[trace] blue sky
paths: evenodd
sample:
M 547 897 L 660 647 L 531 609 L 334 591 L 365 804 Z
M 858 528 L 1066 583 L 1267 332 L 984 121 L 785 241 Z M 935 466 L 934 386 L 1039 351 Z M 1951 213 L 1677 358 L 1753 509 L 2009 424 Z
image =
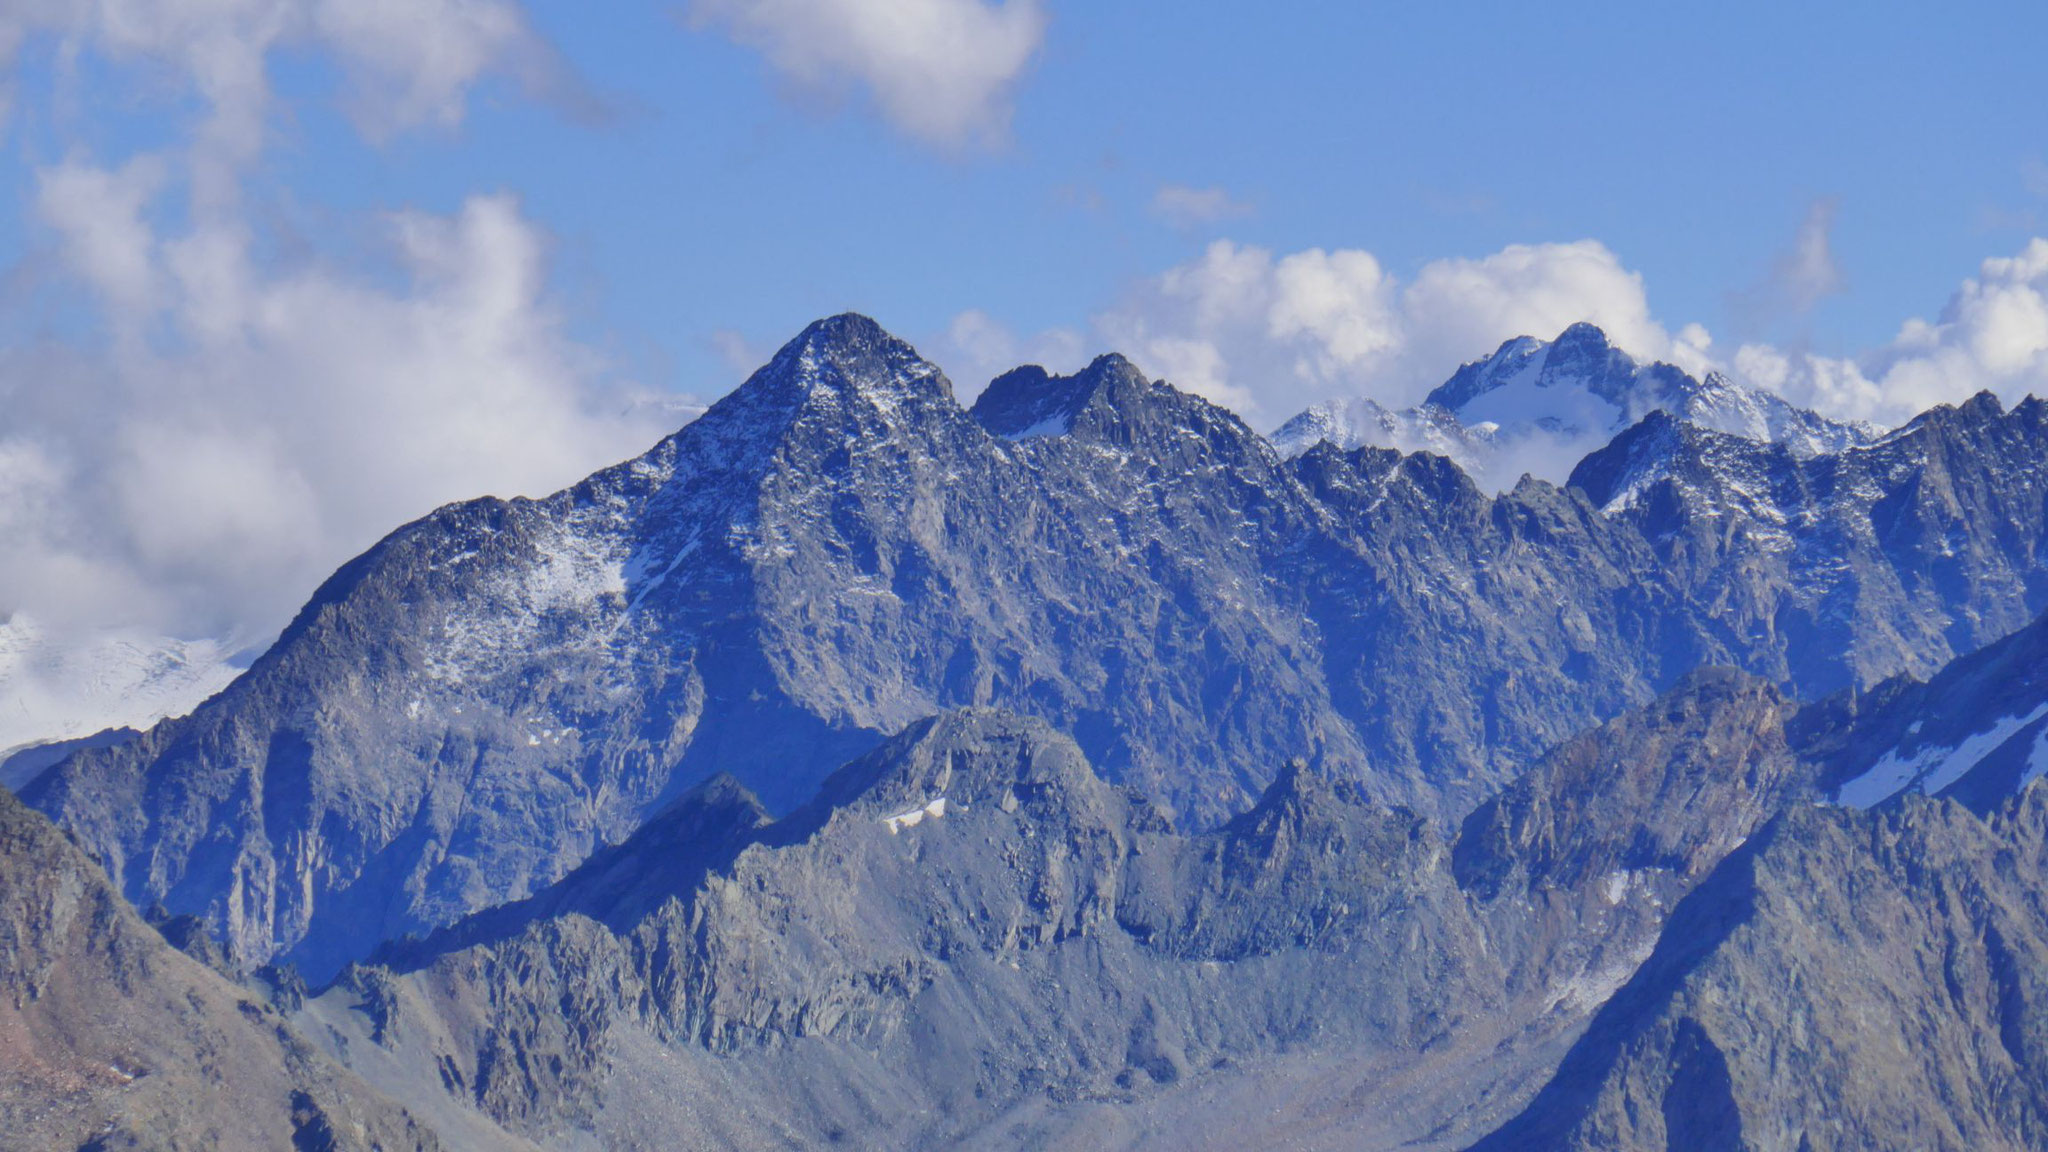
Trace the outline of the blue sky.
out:
M 379 7 L 334 0 L 166 0 L 154 5 L 23 0 L 0 9 L 0 45 L 17 42 L 0 167 L 0 261 L 8 266 L 0 364 L 0 530 L 30 545 L 0 569 L 0 610 L 99 620 L 117 603 L 141 625 L 184 633 L 268 629 L 333 564 L 399 521 L 473 492 L 542 491 L 629 451 L 681 417 L 663 396 L 714 397 L 812 317 L 857 308 L 921 345 L 969 392 L 1014 358 L 1069 365 L 1111 346 L 1269 427 L 1318 396 L 1365 392 L 1404 403 L 1507 336 L 1595 318 L 1637 353 L 1732 372 L 1838 414 L 1890 421 L 1985 386 L 2023 393 L 2048 367 L 2048 92 L 2048 7 L 1724 4 L 1710 10 L 1627 4 L 1245 5 L 958 0 L 699 0 L 681 5 L 442 0 Z
M 1078 328 L 1132 283 L 1191 258 L 1215 235 L 1286 251 L 1318 246 L 1367 248 L 1398 275 L 1443 256 L 1480 257 L 1509 243 L 1599 239 L 1645 279 L 1656 315 L 1735 336 L 1799 340 L 1842 356 L 1882 343 L 1907 317 L 1932 313 L 1983 257 L 2017 251 L 2048 215 L 2048 74 L 2038 66 L 2048 7 L 2017 3 L 1962 6 L 1932 20 L 1923 6 L 1735 4 L 1699 11 L 1624 4 L 1301 5 L 1281 15 L 1243 5 L 1047 5 L 1045 37 L 1013 92 L 1010 138 L 994 147 L 935 147 L 893 128 L 852 84 L 837 99 L 796 97 L 758 53 L 708 29 L 689 29 L 670 4 L 532 5 L 529 18 L 609 115 L 596 123 L 486 79 L 461 125 L 366 141 L 340 112 L 333 65 L 315 50 L 280 52 L 272 75 L 289 104 L 255 178 L 310 221 L 408 206 L 448 212 L 474 191 L 509 190 L 557 243 L 554 269 L 580 332 L 653 384 L 703 392 L 730 380 L 712 333 L 731 330 L 766 348 L 818 313 L 858 307 L 911 336 L 938 334 L 961 309 L 978 308 L 1020 330 Z M 45 45 L 26 54 L 1 221 L 18 253 L 33 165 L 85 143 L 102 160 L 173 138 L 198 102 L 159 116 L 129 68 L 93 69 L 110 80 L 81 116 L 53 117 L 37 106 Z M 1802 318 L 1763 319 L 1733 303 L 1767 276 L 1816 199 L 1837 201 L 1832 242 L 1845 286 Z M 1147 210 L 1166 184 L 1222 189 L 1247 211 L 1192 228 L 1173 229 Z

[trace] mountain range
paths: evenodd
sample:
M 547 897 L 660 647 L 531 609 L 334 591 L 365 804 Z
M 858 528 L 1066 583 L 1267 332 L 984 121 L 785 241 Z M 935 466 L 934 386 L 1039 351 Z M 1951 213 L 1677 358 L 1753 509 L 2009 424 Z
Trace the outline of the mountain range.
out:
M 24 785 L 0 921 L 0 971 L 111 963 L 143 1029 L 256 1028 L 291 1053 L 284 1080 L 230 1071 L 212 1093 L 80 1090 L 66 1116 L 193 1134 L 242 1108 L 307 1146 L 898 1147 L 1791 1148 L 2039 1146 L 2044 1122 L 2035 973 L 2048 937 L 2041 873 L 2048 583 L 2048 408 L 1982 395 L 1887 431 L 1833 423 L 1727 381 L 1634 362 L 1587 325 L 1468 364 L 1416 411 L 1446 454 L 1359 443 L 1340 411 L 1307 412 L 1274 437 L 1110 354 L 1070 377 L 1021 367 L 962 407 L 941 371 L 862 316 L 814 323 L 739 388 L 649 451 L 543 500 L 471 500 L 404 526 L 330 577 L 267 653 L 189 715 L 66 757 Z M 26 981 L 14 1004 L 32 1032 L 87 1038 L 39 1058 L 69 1084 L 119 1054 L 85 1027 L 92 997 Z M 1561 477 L 1485 478 L 1536 438 L 1588 448 Z M 200 989 L 183 1015 L 135 971 Z M 1 1102 L 27 1116 L 58 1089 L 28 1085 Z

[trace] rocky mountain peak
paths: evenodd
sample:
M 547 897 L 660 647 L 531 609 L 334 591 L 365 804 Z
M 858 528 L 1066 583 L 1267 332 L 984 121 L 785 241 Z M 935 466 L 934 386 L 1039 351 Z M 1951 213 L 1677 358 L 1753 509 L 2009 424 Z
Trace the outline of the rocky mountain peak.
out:
M 1551 343 L 1545 365 L 1547 373 L 1597 377 L 1628 373 L 1636 367 L 1635 360 L 1614 346 L 1603 329 L 1589 322 L 1579 322 L 1568 327 Z
M 1282 454 L 1293 458 L 1324 439 L 1343 449 L 1367 445 L 1448 455 L 1488 491 L 1504 491 L 1526 472 L 1554 482 L 1564 481 L 1573 464 L 1652 411 L 1666 411 L 1691 424 L 1751 440 L 1781 444 L 1798 457 L 1809 458 L 1869 443 L 1882 433 L 1873 425 L 1840 422 L 1797 407 L 1772 392 L 1712 373 L 1702 380 L 1671 364 L 1638 362 L 1595 325 L 1580 322 L 1548 341 L 1524 335 L 1504 342 L 1491 355 L 1464 365 L 1416 407 L 1393 411 L 1364 396 L 1324 401 L 1281 425 L 1269 439 Z
M 1566 484 L 1585 492 L 1595 505 L 1606 508 L 1618 501 L 1628 489 L 1650 480 L 1649 472 L 1669 467 L 1701 433 L 1697 428 L 1661 410 L 1654 410 L 1604 447 L 1584 458 L 1573 470 Z
M 739 430 L 750 437 L 803 424 L 851 422 L 857 427 L 896 427 L 937 411 L 958 411 L 950 383 L 938 367 L 923 359 L 914 348 L 863 315 L 847 313 L 814 322 L 786 344 L 768 362 L 691 426 L 713 431 Z
M 1003 374 L 991 382 L 971 408 L 973 417 L 993 434 L 1012 440 L 1064 434 L 1091 394 L 1082 375 L 1057 377 L 1038 365 L 1026 365 Z
M 1056 376 L 1035 365 L 1016 369 L 994 380 L 974 405 L 971 415 L 992 433 L 1013 440 L 1096 431 L 1115 424 L 1143 405 L 1152 392 L 1163 390 L 1121 354 L 1111 353 L 1097 357 L 1087 367 L 1069 376 Z
M 1509 428 L 1532 423 L 1554 432 L 1567 430 L 1606 431 L 1634 405 L 1646 370 L 1629 355 L 1613 345 L 1605 332 L 1593 324 L 1581 322 L 1571 326 L 1549 342 L 1525 336 L 1506 341 L 1490 356 L 1462 367 L 1451 379 L 1430 394 L 1426 403 L 1446 408 L 1468 423 L 1494 423 Z
M 1352 809 L 1374 807 L 1366 792 L 1355 780 L 1320 773 L 1304 759 L 1296 758 L 1286 763 L 1254 805 L 1225 826 L 1225 830 L 1266 835 L 1283 826 L 1300 830 L 1344 821 Z

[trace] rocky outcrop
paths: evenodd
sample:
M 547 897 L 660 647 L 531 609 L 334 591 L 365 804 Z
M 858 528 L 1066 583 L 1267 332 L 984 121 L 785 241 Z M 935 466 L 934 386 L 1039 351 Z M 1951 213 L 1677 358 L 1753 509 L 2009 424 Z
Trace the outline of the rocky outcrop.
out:
M 987 1137 L 1035 1110 L 1132 1109 L 1200 1084 L 1236 1084 L 1244 1067 L 1300 1070 L 1341 1055 L 1358 1067 L 1400 1067 L 1436 1050 L 1522 1078 L 1642 962 L 1669 909 L 1788 800 L 1803 778 L 1783 739 L 1791 707 L 1771 686 L 1731 671 L 1712 671 L 1552 754 L 1511 796 L 1476 813 L 1454 847 L 1427 818 L 1376 803 L 1356 782 L 1287 765 L 1251 809 L 1212 831 L 1181 831 L 1161 809 L 1098 777 L 1076 745 L 1040 721 L 980 709 L 925 720 L 828 778 L 817 801 L 772 823 L 730 781 L 711 784 L 531 902 L 472 920 L 353 974 L 323 1001 L 362 1017 L 375 1042 L 439 1073 L 449 1093 L 541 1141 L 628 1124 L 659 1134 L 664 1114 L 643 1112 L 619 1086 L 656 1080 L 680 1095 L 674 1115 L 719 1112 L 707 1084 L 744 1098 L 726 1113 L 790 1138 L 933 1147 Z M 1502 1102 L 1443 1093 L 1417 1105 L 1406 1127 L 1348 1111 L 1324 1118 L 1322 1133 L 1465 1131 Z M 1240 1120 L 1238 1135 L 1293 1121 L 1275 1114 Z
M 1486 900 L 1524 896 L 1545 888 L 1574 888 L 1654 871 L 1695 883 L 1777 812 L 1805 785 L 1807 773 L 1788 742 L 1787 727 L 1798 708 L 1769 683 L 1728 668 L 1698 670 L 1660 700 L 1566 742 L 1525 775 L 1468 817 L 1456 844 L 1455 867 L 1460 883 Z

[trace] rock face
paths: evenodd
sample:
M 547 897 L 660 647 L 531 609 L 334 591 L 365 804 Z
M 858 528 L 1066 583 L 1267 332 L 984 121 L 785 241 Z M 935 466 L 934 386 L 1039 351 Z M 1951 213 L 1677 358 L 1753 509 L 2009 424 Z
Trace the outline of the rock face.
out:
M 1955 660 L 1925 684 L 1902 675 L 1863 693 L 1846 693 L 1811 710 L 1806 753 L 1820 767 L 1821 783 L 1836 802 L 1866 808 L 1909 792 L 1954 797 L 1978 812 L 1992 812 L 2048 770 L 2048 748 L 2042 734 L 2048 727 L 2048 619 L 2042 619 L 1981 650 Z
M 1680 881 L 1696 882 L 1805 786 L 1805 772 L 1788 741 L 1786 728 L 1798 709 L 1770 684 L 1730 669 L 1702 669 L 1647 709 L 1634 711 L 1567 742 L 1466 820 L 1457 844 L 1456 871 L 1462 885 L 1489 900 L 1551 888 L 1577 888 L 1597 881 L 1627 883 L 1648 870 L 1667 872 Z
M 1926 677 L 1953 658 L 2015 631 L 2048 607 L 2048 571 L 2040 564 L 2048 476 L 2039 465 L 2048 433 L 2048 405 L 2030 399 L 2008 412 L 1987 392 L 1957 407 L 1938 407 L 1870 446 L 1804 459 L 1785 448 L 1706 431 L 1655 413 L 1579 465 L 1570 481 L 1614 519 L 1635 527 L 1660 553 L 1672 578 L 1735 633 L 1750 669 L 1794 685 L 1807 700 L 1847 687 L 1867 687 L 1900 671 Z
M 1785 813 L 1676 910 L 1656 952 L 1602 1010 L 1553 1080 L 1524 1113 L 1474 1148 L 1517 1149 L 2025 1149 L 2048 1143 L 2047 1015 L 2048 927 L 2041 880 L 2048 861 L 2048 794 L 2037 788 L 1986 820 L 1952 804 L 1914 798 L 1879 815 L 1800 806 Z
M 0 1057 L 0 1143 L 9 1148 L 204 1149 L 430 1150 L 441 1147 L 433 1133 L 316 1051 L 265 1002 L 175 951 L 125 904 L 97 868 L 45 819 L 0 790 Z
M 542 1142 L 673 1140 L 684 1116 L 720 1115 L 733 1147 L 836 1141 L 906 1147 L 1050 1139 L 1096 1109 L 1130 1109 L 1261 1067 L 1285 1078 L 1339 1057 L 1353 1070 L 1349 1093 L 1372 1096 L 1372 1072 L 1441 1050 L 1475 1080 L 1545 1068 L 1542 1043 L 1579 1025 L 1646 955 L 1666 915 L 1804 780 L 1783 739 L 1791 706 L 1767 684 L 1731 671 L 1700 672 L 1650 706 L 1568 743 L 1449 843 L 1426 818 L 1375 804 L 1358 784 L 1289 765 L 1252 808 L 1212 831 L 1180 832 L 1159 810 L 1095 775 L 1078 746 L 1042 722 L 982 709 L 922 721 L 833 775 L 815 802 L 774 823 L 730 780 L 712 781 L 546 892 L 355 968 L 311 1010 L 324 1019 L 367 1017 L 389 1058 L 426 1069 L 457 1099 Z M 1281 1107 L 1233 1118 L 1231 1139 L 1307 1130 L 1346 1143 L 1468 1134 L 1516 1094 L 1468 1094 L 1462 1086 L 1389 1107 L 1353 1107 L 1310 1124 Z M 1168 1144 L 1204 1146 L 1217 1134 L 1169 1124 Z M 620 1086 L 652 1083 L 663 1104 L 652 1110 Z

